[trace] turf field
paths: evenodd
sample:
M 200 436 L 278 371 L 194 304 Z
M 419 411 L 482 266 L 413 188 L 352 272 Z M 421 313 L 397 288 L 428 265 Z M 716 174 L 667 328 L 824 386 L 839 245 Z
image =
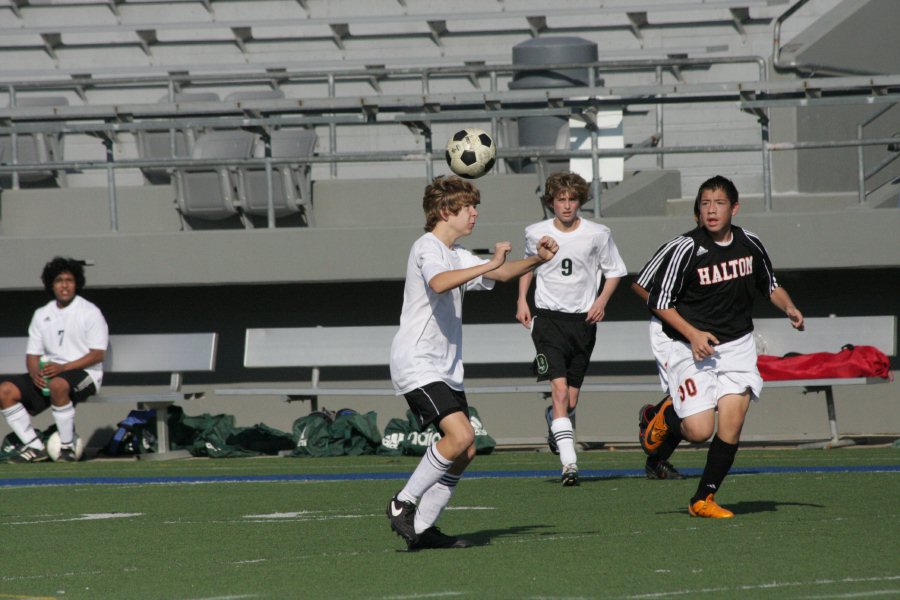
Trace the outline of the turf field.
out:
M 370 457 L 322 459 L 191 459 L 164 463 L 111 460 L 68 464 L 0 465 L 0 537 L 4 550 L 0 571 L 0 598 L 219 599 L 358 598 L 377 599 L 480 598 L 583 599 L 732 598 L 900 598 L 900 449 L 883 447 L 831 450 L 743 450 L 717 499 L 737 514 L 732 520 L 692 520 L 685 511 L 706 451 L 686 450 L 676 453 L 676 465 L 695 475 L 686 481 L 649 481 L 642 477 L 643 455 L 638 451 L 581 452 L 582 485 L 574 489 L 558 485 L 558 459 L 546 452 L 510 452 L 478 457 L 439 524 L 447 533 L 464 535 L 476 543 L 476 548 L 410 553 L 388 527 L 384 506 L 415 466 L 417 459 Z

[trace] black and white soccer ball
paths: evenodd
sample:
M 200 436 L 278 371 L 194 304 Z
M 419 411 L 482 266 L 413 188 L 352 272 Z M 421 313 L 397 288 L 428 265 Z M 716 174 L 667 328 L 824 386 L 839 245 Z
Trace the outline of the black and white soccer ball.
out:
M 60 454 L 61 445 L 59 433 L 54 431 L 47 440 L 46 446 L 47 452 L 52 461 L 58 461 Z M 74 449 L 76 460 L 81 460 L 85 446 L 84 441 L 76 434 L 74 438 Z
M 471 179 L 478 178 L 490 171 L 495 162 L 496 146 L 492 138 L 484 130 L 477 128 L 466 128 L 455 133 L 448 142 L 446 149 L 446 160 L 451 170 L 461 177 Z

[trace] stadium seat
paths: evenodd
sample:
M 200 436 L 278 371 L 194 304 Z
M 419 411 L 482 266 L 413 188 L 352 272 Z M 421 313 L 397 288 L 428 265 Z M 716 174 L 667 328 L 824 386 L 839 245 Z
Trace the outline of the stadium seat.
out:
M 235 178 L 231 169 L 225 165 L 217 168 L 207 167 L 176 169 L 174 175 L 178 210 L 190 226 L 190 218 L 215 221 L 227 219 L 238 214 L 238 210 Z M 200 134 L 192 151 L 192 159 L 235 159 L 251 157 L 256 135 L 241 130 L 217 130 Z
M 302 212 L 308 225 L 312 225 L 310 169 L 309 163 L 273 165 L 272 174 L 272 186 L 274 213 L 277 218 Z M 245 214 L 257 216 L 268 216 L 268 190 L 265 168 L 238 168 L 238 189 L 240 206 Z M 271 136 L 271 157 L 276 158 L 296 158 L 301 160 L 312 155 L 317 141 L 316 131 L 305 129 L 282 129 L 273 132 Z
M 192 130 L 170 130 L 138 130 L 136 136 L 139 156 L 143 159 L 165 159 L 191 156 L 193 141 L 199 132 Z M 140 169 L 149 183 L 170 183 L 172 169 L 165 167 L 146 167 Z M 219 102 L 218 94 L 212 92 L 196 93 L 176 93 L 173 99 L 175 103 L 204 102 Z M 170 97 L 164 96 L 159 102 L 168 102 Z M 173 156 L 172 140 L 173 136 L 175 145 Z
M 15 153 L 17 163 L 43 163 L 63 161 L 62 136 L 49 133 L 34 133 L 23 135 L 17 135 Z M 60 185 L 65 185 L 65 174 L 52 170 L 44 171 L 23 171 L 18 173 L 19 183 L 33 183 L 56 179 Z M 68 100 L 64 97 L 33 97 L 23 96 L 18 98 L 16 103 L 16 107 L 35 106 L 61 106 L 68 105 Z M 12 163 L 14 154 L 13 150 L 12 139 L 11 135 L 0 135 L 0 154 L 4 163 Z M 0 187 L 6 188 L 11 187 L 12 173 L 2 173 L 0 177 Z

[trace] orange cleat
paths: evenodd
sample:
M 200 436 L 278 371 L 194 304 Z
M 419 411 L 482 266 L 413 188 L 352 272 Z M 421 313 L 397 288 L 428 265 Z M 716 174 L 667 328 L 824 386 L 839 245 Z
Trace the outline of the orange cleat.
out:
M 640 444 L 645 453 L 649 455 L 654 455 L 668 434 L 668 427 L 666 423 L 664 414 L 666 409 L 672 405 L 672 400 L 669 397 L 662 402 L 652 419 L 650 419 L 645 429 L 642 429 L 640 437 Z
M 689 513 L 692 517 L 712 518 L 732 518 L 734 513 L 720 506 L 715 502 L 713 494 L 709 494 L 706 499 L 697 501 L 689 505 L 688 509 Z

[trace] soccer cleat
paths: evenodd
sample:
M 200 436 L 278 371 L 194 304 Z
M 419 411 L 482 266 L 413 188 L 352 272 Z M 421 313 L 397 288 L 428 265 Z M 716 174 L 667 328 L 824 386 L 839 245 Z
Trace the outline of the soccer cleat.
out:
M 409 544 L 416 542 L 418 537 L 414 528 L 414 521 L 416 510 L 415 504 L 408 502 L 398 500 L 396 496 L 391 499 L 387 507 L 386 514 L 390 521 L 391 529 L 394 531 Z
M 49 460 L 49 456 L 45 448 L 38 449 L 31 446 L 26 446 L 17 454 L 10 456 L 7 460 L 12 463 L 30 463 L 41 462 Z
M 79 460 L 75 452 L 74 446 L 69 445 L 67 446 L 61 446 L 58 458 L 57 457 L 57 462 L 76 462 Z
M 651 404 L 644 404 L 639 411 L 639 441 L 643 446 L 643 438 L 648 424 L 655 414 L 655 406 Z
M 551 429 L 553 417 L 552 416 L 552 406 L 548 406 L 545 412 L 545 417 L 547 422 L 548 430 L 547 443 L 550 450 L 554 455 L 558 455 L 559 453 L 558 447 L 552 432 Z
M 447 535 L 442 533 L 438 527 L 433 526 L 418 534 L 416 541 L 407 543 L 408 550 L 413 551 L 428 549 L 443 549 L 466 548 L 473 546 L 472 542 L 465 539 Z
M 672 464 L 664 460 L 661 461 L 648 458 L 645 464 L 645 472 L 648 479 L 664 479 L 681 480 L 685 478 Z
M 731 518 L 735 515 L 730 511 L 720 506 L 715 502 L 713 494 L 709 494 L 705 500 L 699 500 L 690 504 L 688 508 L 689 513 L 692 517 L 715 518 Z
M 641 432 L 639 438 L 642 449 L 650 456 L 654 455 L 668 434 L 668 426 L 665 420 L 665 411 L 672 403 L 671 398 L 666 398 L 661 404 L 653 417 L 649 419 L 646 427 Z M 645 411 L 642 408 L 642 415 Z
M 577 466 L 574 464 L 569 464 L 564 467 L 562 471 L 561 482 L 564 487 L 577 486 L 579 485 L 579 478 Z

